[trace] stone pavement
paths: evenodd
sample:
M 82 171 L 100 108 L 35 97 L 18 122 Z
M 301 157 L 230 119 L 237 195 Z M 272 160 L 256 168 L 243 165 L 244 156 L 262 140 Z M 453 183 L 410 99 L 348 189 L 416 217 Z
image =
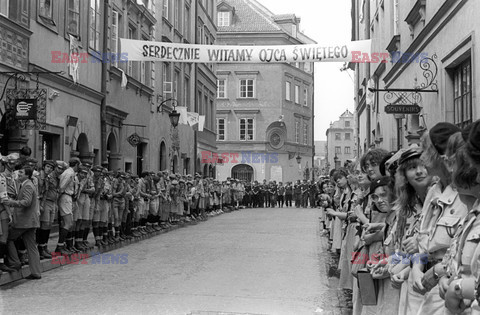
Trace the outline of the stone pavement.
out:
M 42 275 L 43 279 L 36 281 L 21 280 L 0 287 L 0 314 L 40 314 L 51 313 L 144 314 L 241 315 L 278 314 L 348 314 L 348 310 L 342 306 L 343 301 L 335 285 L 336 277 L 329 277 L 327 269 L 330 259 L 326 246 L 326 238 L 321 235 L 317 209 L 273 208 L 267 209 L 247 209 L 211 218 L 206 222 L 146 239 L 139 243 L 112 250 L 111 254 L 128 257 L 127 264 L 95 263 L 90 258 L 87 264 L 61 266 Z

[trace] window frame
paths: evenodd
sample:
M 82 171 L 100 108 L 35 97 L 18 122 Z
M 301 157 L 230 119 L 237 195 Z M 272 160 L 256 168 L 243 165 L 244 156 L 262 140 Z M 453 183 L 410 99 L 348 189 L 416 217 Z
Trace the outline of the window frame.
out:
M 89 0 L 88 15 L 89 22 L 88 25 L 88 48 L 94 51 L 99 52 L 101 48 L 100 46 L 101 28 L 101 11 L 100 0 Z M 95 9 L 93 16 L 96 18 L 93 22 L 94 28 L 92 28 L 92 10 Z M 95 3 L 96 7 L 92 9 L 92 3 Z M 92 48 L 92 40 L 93 39 L 94 45 Z M 94 38 L 92 38 L 92 35 L 95 34 Z
M 65 31 L 67 35 L 71 35 L 76 37 L 80 40 L 81 24 L 81 1 L 79 0 L 67 0 L 66 2 L 66 6 L 65 27 Z M 77 32 L 76 34 L 71 32 L 69 28 L 70 20 L 70 12 L 76 13 L 77 15 Z M 77 1 L 78 3 L 78 12 L 72 11 L 70 5 L 70 1 Z
M 308 145 L 308 125 L 309 124 L 305 123 L 303 125 L 303 143 L 304 145 Z
M 223 78 L 217 78 L 217 99 L 226 99 L 228 98 L 227 93 L 227 79 Z M 223 86 L 223 90 L 222 91 L 221 86 Z M 223 82 L 223 85 L 220 83 Z M 223 92 L 223 96 L 221 95 Z
M 217 136 L 216 140 L 219 141 L 225 141 L 226 139 L 226 133 L 227 127 L 225 121 L 227 120 L 223 117 L 219 117 L 221 118 L 216 118 L 217 126 L 216 130 L 217 134 Z M 223 121 L 223 130 L 221 130 L 220 125 L 220 121 Z M 221 136 L 223 136 L 223 139 L 221 139 Z
M 254 78 L 239 78 L 238 81 L 238 98 L 241 99 L 254 99 L 256 96 L 256 79 Z M 242 81 L 246 81 L 244 94 L 246 95 L 244 96 L 242 96 Z M 252 81 L 251 86 L 252 86 L 251 97 L 249 94 L 248 88 L 249 86 L 248 81 Z
M 461 128 L 465 127 L 469 124 L 473 122 L 472 88 L 473 77 L 472 76 L 472 63 L 471 56 L 461 62 L 457 67 L 453 68 L 453 114 L 454 124 Z M 464 77 L 466 74 L 468 81 L 467 83 Z
M 341 140 L 342 140 L 341 137 L 341 133 L 335 133 L 335 139 L 336 141 Z
M 303 105 L 306 107 L 308 107 L 308 88 L 305 87 L 304 90 L 304 96 Z
M 230 26 L 230 12 L 228 11 L 218 11 L 217 14 L 217 23 L 218 27 L 225 27 Z
M 299 96 L 300 87 L 299 85 L 295 85 L 294 95 L 295 99 L 295 104 L 300 104 L 300 94 Z
M 297 121 L 295 123 L 295 143 L 297 143 L 297 145 L 300 141 L 300 123 L 301 122 Z
M 290 101 L 290 102 L 292 101 L 291 96 L 291 83 L 290 81 L 286 81 L 285 86 L 285 99 L 286 101 Z
M 255 139 L 255 118 L 249 117 L 241 117 L 243 118 L 239 118 L 239 141 L 254 141 Z M 248 121 L 251 120 L 252 120 L 252 135 L 251 133 L 252 138 L 250 139 L 247 138 L 248 130 Z M 245 133 L 244 131 L 245 137 L 245 139 L 242 139 L 242 121 L 246 121 L 244 122 L 245 128 Z
M 342 154 L 341 150 L 341 146 L 335 146 L 335 152 L 334 150 L 335 154 Z
M 349 146 L 345 146 L 344 149 L 344 153 L 347 154 L 351 154 L 351 147 Z
M 347 132 L 344 134 L 345 140 L 351 140 L 351 133 Z M 348 134 L 348 138 L 347 136 Z
M 118 24 L 120 20 L 119 16 L 119 12 L 115 9 L 112 9 L 112 21 L 111 25 L 112 25 L 111 37 L 110 42 L 111 40 L 111 51 L 114 57 L 113 65 L 118 68 L 119 50 L 118 52 L 119 45 L 118 41 L 119 35 L 119 24 Z M 114 33 L 115 35 L 115 40 L 114 37 Z M 115 28 L 116 32 L 114 30 Z
M 5 0 L 3 1 L 5 2 L 0 2 L 1 3 L 4 5 L 2 6 L 0 4 L 0 15 L 2 15 L 6 17 L 8 20 L 9 16 L 9 4 L 10 0 Z M 4 12 L 2 12 L 2 8 L 6 11 Z

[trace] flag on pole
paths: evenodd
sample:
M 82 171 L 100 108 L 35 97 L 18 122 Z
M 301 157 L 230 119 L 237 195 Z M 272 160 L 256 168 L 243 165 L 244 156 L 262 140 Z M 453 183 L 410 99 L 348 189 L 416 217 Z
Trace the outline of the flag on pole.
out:
M 194 112 L 187 112 L 188 125 L 192 126 L 198 123 L 199 121 L 199 114 Z
M 199 118 L 199 122 L 198 131 L 203 131 L 203 129 L 205 121 L 205 115 L 200 115 Z
M 177 112 L 181 113 L 180 114 L 179 120 L 179 124 L 188 124 L 187 109 L 187 107 L 183 106 L 179 107 L 176 107 Z
M 121 84 L 121 88 L 124 89 L 127 85 L 128 81 L 127 77 L 125 73 L 122 69 L 118 68 L 120 71 L 122 75 Z

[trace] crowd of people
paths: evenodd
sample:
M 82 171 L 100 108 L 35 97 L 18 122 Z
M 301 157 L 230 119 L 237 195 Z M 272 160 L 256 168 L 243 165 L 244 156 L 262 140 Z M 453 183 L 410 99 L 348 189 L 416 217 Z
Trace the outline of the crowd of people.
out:
M 12 272 L 28 264 L 31 270 L 30 279 L 41 279 L 40 260 L 52 258 L 52 252 L 47 248 L 53 224 L 58 224 L 58 242 L 54 251 L 55 255 L 69 255 L 90 249 L 94 246 L 100 247 L 168 228 L 179 223 L 205 220 L 208 216 L 245 207 L 275 207 L 292 206 L 292 199 L 297 207 L 316 206 L 316 184 L 305 181 L 294 184 L 271 181 L 249 182 L 228 177 L 222 182 L 212 178 L 205 178 L 199 174 L 191 175 L 172 174 L 167 171 L 154 172 L 144 171 L 139 176 L 123 171 L 110 171 L 106 168 L 75 157 L 66 162 L 49 160 L 39 161 L 31 156 L 32 150 L 26 145 L 19 152 L 0 157 L 0 272 Z M 95 244 L 87 242 L 90 231 L 94 234 Z
M 479 304 L 480 244 L 480 120 L 463 129 L 449 123 L 438 123 L 422 135 L 420 143 L 393 153 L 379 148 L 372 148 L 362 156 L 357 166 L 349 169 L 338 169 L 332 173 L 329 180 L 322 183 L 319 198 L 321 218 L 331 245 L 330 251 L 339 253 L 340 288 L 352 290 L 353 314 L 386 314 L 392 312 L 400 314 L 477 314 L 480 310 Z

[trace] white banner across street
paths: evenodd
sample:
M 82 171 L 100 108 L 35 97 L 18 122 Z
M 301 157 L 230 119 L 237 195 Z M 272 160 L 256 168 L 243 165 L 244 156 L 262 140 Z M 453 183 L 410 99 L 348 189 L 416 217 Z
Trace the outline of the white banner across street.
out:
M 207 63 L 260 63 L 291 62 L 351 62 L 354 56 L 366 54 L 371 55 L 371 40 L 358 41 L 350 42 L 339 45 L 321 45 L 317 44 L 299 45 L 244 46 L 210 45 L 183 44 L 177 43 L 145 41 L 120 38 L 120 42 L 122 55 L 129 61 L 153 61 Z

